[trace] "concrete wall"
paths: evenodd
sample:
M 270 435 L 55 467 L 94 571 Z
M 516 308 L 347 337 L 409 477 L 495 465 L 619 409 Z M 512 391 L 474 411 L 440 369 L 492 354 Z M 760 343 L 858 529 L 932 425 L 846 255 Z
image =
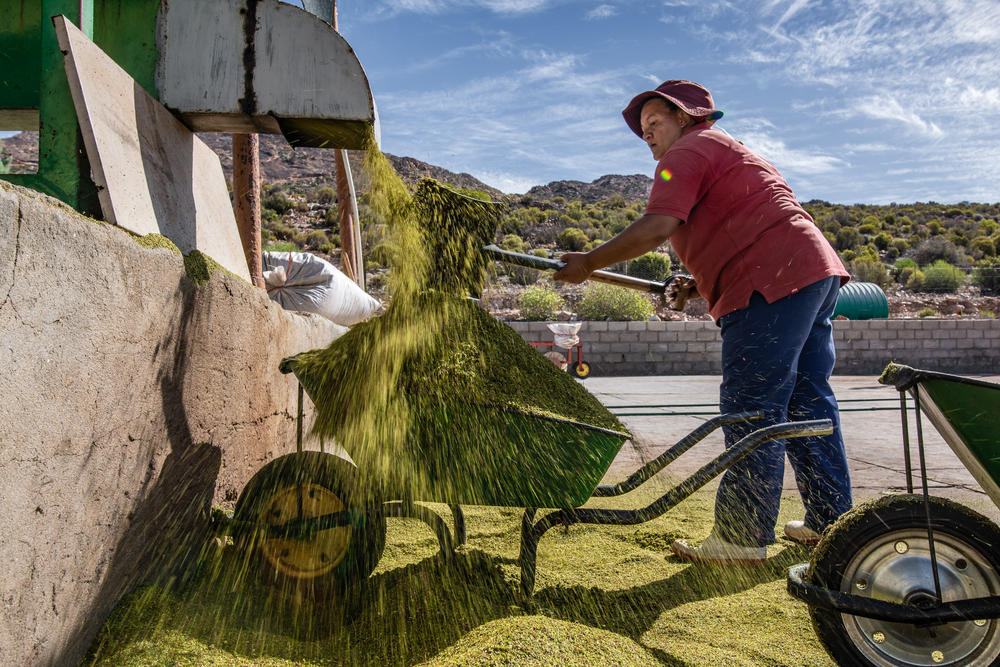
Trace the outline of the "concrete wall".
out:
M 146 250 L 122 230 L 84 218 L 51 198 L 0 181 L 0 504 L 0 563 L 0 665 L 75 665 L 117 600 L 142 580 L 178 573 L 185 557 L 204 546 L 210 505 L 232 499 L 263 462 L 294 449 L 295 380 L 276 370 L 281 357 L 326 344 L 345 330 L 320 318 L 287 313 L 245 282 L 220 271 L 202 286 L 188 279 L 181 256 L 167 249 Z
M 972 320 L 935 318 L 834 321 L 834 335 L 837 352 L 836 374 L 878 375 L 886 364 L 893 361 L 928 370 L 972 374 L 1000 374 L 1000 321 L 993 319 Z M 719 374 L 721 370 L 721 339 L 718 328 L 710 321 L 684 322 L 584 322 L 580 331 L 584 360 L 591 364 L 595 375 L 654 375 Z M 508 322 L 528 341 L 553 340 L 544 322 Z

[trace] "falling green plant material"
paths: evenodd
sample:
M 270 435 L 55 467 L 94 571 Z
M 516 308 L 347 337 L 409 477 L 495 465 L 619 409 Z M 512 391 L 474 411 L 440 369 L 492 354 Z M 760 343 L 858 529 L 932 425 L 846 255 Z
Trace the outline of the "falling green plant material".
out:
M 372 184 L 369 200 L 378 215 L 390 225 L 391 304 L 383 316 L 359 325 L 324 349 L 299 354 L 285 366 L 295 372 L 316 406 L 315 434 L 339 441 L 358 465 L 359 486 L 382 498 L 408 497 L 446 502 L 564 507 L 584 503 L 608 467 L 626 436 L 602 434 L 585 426 L 572 427 L 545 417 L 552 417 L 619 432 L 625 429 L 589 392 L 537 352 L 515 332 L 463 297 L 479 290 L 486 275 L 487 261 L 479 249 L 494 236 L 503 207 L 424 179 L 412 198 L 383 156 L 372 143 L 365 157 Z
M 622 433 L 623 425 L 583 387 L 528 345 L 518 334 L 467 299 L 460 299 L 437 292 L 425 292 L 400 311 L 395 302 L 382 317 L 360 324 L 325 349 L 301 354 L 294 358 L 295 372 L 318 408 L 314 430 L 323 437 L 334 438 L 347 449 L 368 485 L 380 488 L 384 497 L 404 496 L 450 502 L 568 507 L 586 501 L 625 439 L 547 419 L 575 421 Z M 410 348 L 404 355 L 386 342 L 401 339 L 404 350 L 414 327 L 415 312 L 418 326 L 430 326 L 439 333 Z M 393 355 L 388 370 L 385 355 Z M 371 389 L 363 392 L 353 391 L 357 386 Z
M 489 261 L 482 251 L 482 247 L 492 242 L 501 221 L 505 207 L 500 203 L 481 198 L 478 193 L 455 191 L 431 179 L 422 179 L 414 195 L 415 216 L 420 226 L 424 245 L 430 259 L 427 287 L 459 296 L 472 295 L 478 296 L 486 278 Z
M 669 539 L 701 540 L 711 531 L 714 494 L 704 490 L 652 522 L 638 526 L 574 526 L 567 532 L 552 530 L 539 545 L 539 583 L 531 608 L 517 597 L 520 510 L 496 507 L 470 507 L 465 510 L 470 541 L 450 562 L 441 557 L 433 532 L 416 520 L 389 519 L 386 553 L 361 599 L 345 613 L 341 600 L 302 601 L 294 607 L 264 581 L 253 577 L 234 546 L 209 550 L 196 577 L 183 590 L 171 591 L 149 585 L 121 602 L 92 645 L 84 665 L 252 665 L 263 667 L 306 665 L 394 666 L 423 664 L 530 665 L 614 664 L 832 666 L 811 629 L 807 608 L 784 591 L 787 567 L 808 559 L 808 550 L 781 540 L 769 549 L 766 566 L 746 569 L 690 565 L 670 556 Z M 602 499 L 600 506 L 631 507 L 645 504 L 664 491 L 664 483 L 655 482 L 622 498 Z M 794 493 L 785 497 L 778 523 L 802 516 L 803 509 Z M 447 507 L 432 507 L 447 516 Z

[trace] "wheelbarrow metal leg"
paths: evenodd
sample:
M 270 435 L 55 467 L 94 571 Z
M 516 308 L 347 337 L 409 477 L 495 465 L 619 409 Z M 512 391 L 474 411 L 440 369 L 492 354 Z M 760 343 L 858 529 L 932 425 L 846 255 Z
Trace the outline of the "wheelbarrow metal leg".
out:
M 419 519 L 431 527 L 437 537 L 442 552 L 446 558 L 451 558 L 454 554 L 454 545 L 450 529 L 448 525 L 441 516 L 428 508 L 409 501 L 391 501 L 384 504 L 386 517 L 413 518 Z
M 533 591 L 535 580 L 537 548 L 538 538 L 535 534 L 534 525 L 534 518 L 536 510 L 532 508 L 526 508 L 522 516 L 521 527 L 521 539 L 519 561 L 521 572 L 520 576 L 521 592 L 526 599 L 531 597 Z
M 784 423 L 761 428 L 748 435 L 646 507 L 635 510 L 626 510 L 583 508 L 567 508 L 548 513 L 535 524 L 533 522 L 535 510 L 528 508 L 522 517 L 520 562 L 521 572 L 521 590 L 526 597 L 530 597 L 534 587 L 536 564 L 537 545 L 544 533 L 554 526 L 578 523 L 612 525 L 634 525 L 655 519 L 679 503 L 765 442 L 782 438 L 803 437 L 830 434 L 833 429 L 832 420 L 826 419 L 808 421 Z
M 692 447 L 720 427 L 742 422 L 763 419 L 764 413 L 759 411 L 753 412 L 749 411 L 719 415 L 707 421 L 679 441 L 673 446 L 640 468 L 625 480 L 616 485 L 608 485 L 598 486 L 592 495 L 596 497 L 608 497 L 622 495 L 633 490 L 667 466 Z
M 460 505 L 454 504 L 449 506 L 453 516 L 455 536 L 455 543 L 458 545 L 463 545 L 467 543 L 467 534 L 464 513 Z

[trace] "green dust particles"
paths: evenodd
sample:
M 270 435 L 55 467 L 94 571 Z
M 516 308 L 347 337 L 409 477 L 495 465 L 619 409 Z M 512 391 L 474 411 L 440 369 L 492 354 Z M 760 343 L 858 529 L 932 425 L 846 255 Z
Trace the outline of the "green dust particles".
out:
M 703 540 L 711 531 L 714 494 L 704 490 L 652 522 L 637 526 L 575 526 L 550 530 L 539 543 L 537 589 L 529 607 L 517 595 L 520 510 L 501 507 L 467 507 L 468 542 L 448 561 L 441 556 L 432 530 L 417 520 L 389 519 L 385 553 L 361 598 L 346 611 L 338 600 L 301 601 L 293 608 L 261 580 L 236 578 L 241 559 L 233 545 L 220 546 L 205 555 L 204 561 L 181 590 L 145 586 L 123 600 L 101 630 L 82 664 L 120 667 L 161 666 L 243 666 L 270 667 L 335 665 L 393 667 L 407 665 L 622 665 L 827 667 L 833 665 L 812 631 L 807 606 L 786 594 L 787 567 L 808 560 L 808 550 L 783 540 L 768 548 L 768 562 L 758 568 L 725 568 L 685 563 L 670 555 L 669 539 Z M 645 505 L 668 488 L 658 477 L 626 497 L 601 499 L 600 506 L 625 508 Z M 785 496 L 778 525 L 803 514 L 795 493 Z M 448 507 L 435 505 L 431 508 L 448 517 Z
M 358 325 L 326 348 L 301 354 L 289 363 L 316 406 L 315 434 L 337 440 L 358 464 L 361 486 L 386 497 L 406 497 L 443 502 L 548 506 L 567 506 L 584 502 L 621 446 L 624 438 L 557 421 L 568 420 L 621 432 L 625 428 L 588 391 L 465 296 L 481 288 L 487 262 L 479 249 L 494 236 L 501 209 L 498 204 L 457 192 L 425 178 L 412 197 L 374 145 L 367 151 L 366 166 L 373 179 L 368 201 L 391 230 L 390 306 L 382 316 Z

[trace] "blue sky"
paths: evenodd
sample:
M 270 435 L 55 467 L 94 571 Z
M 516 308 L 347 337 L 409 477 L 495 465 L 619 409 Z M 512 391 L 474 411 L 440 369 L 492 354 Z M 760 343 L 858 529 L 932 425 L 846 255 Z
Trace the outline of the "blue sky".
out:
M 718 125 L 775 163 L 802 201 L 817 198 L 839 203 L 1000 202 L 1000 0 L 644 0 L 338 0 L 340 28 L 361 59 L 380 110 L 383 150 L 470 174 L 506 192 L 522 193 L 532 186 L 562 179 L 592 180 L 604 174 L 653 173 L 649 150 L 624 125 L 619 112 L 633 95 L 670 78 L 688 78 L 707 86 L 726 115 Z
M 606 173 L 653 173 L 649 149 L 625 127 L 619 112 L 633 95 L 670 78 L 688 78 L 707 86 L 726 115 L 718 125 L 775 163 L 803 201 L 815 198 L 842 203 L 1000 201 L 1000 3 L 996 0 L 715 0 L 392 0 L 339 0 L 340 29 L 357 52 L 369 78 L 381 116 L 383 150 L 471 174 L 507 192 L 525 192 L 530 186 L 560 179 L 592 180 Z

